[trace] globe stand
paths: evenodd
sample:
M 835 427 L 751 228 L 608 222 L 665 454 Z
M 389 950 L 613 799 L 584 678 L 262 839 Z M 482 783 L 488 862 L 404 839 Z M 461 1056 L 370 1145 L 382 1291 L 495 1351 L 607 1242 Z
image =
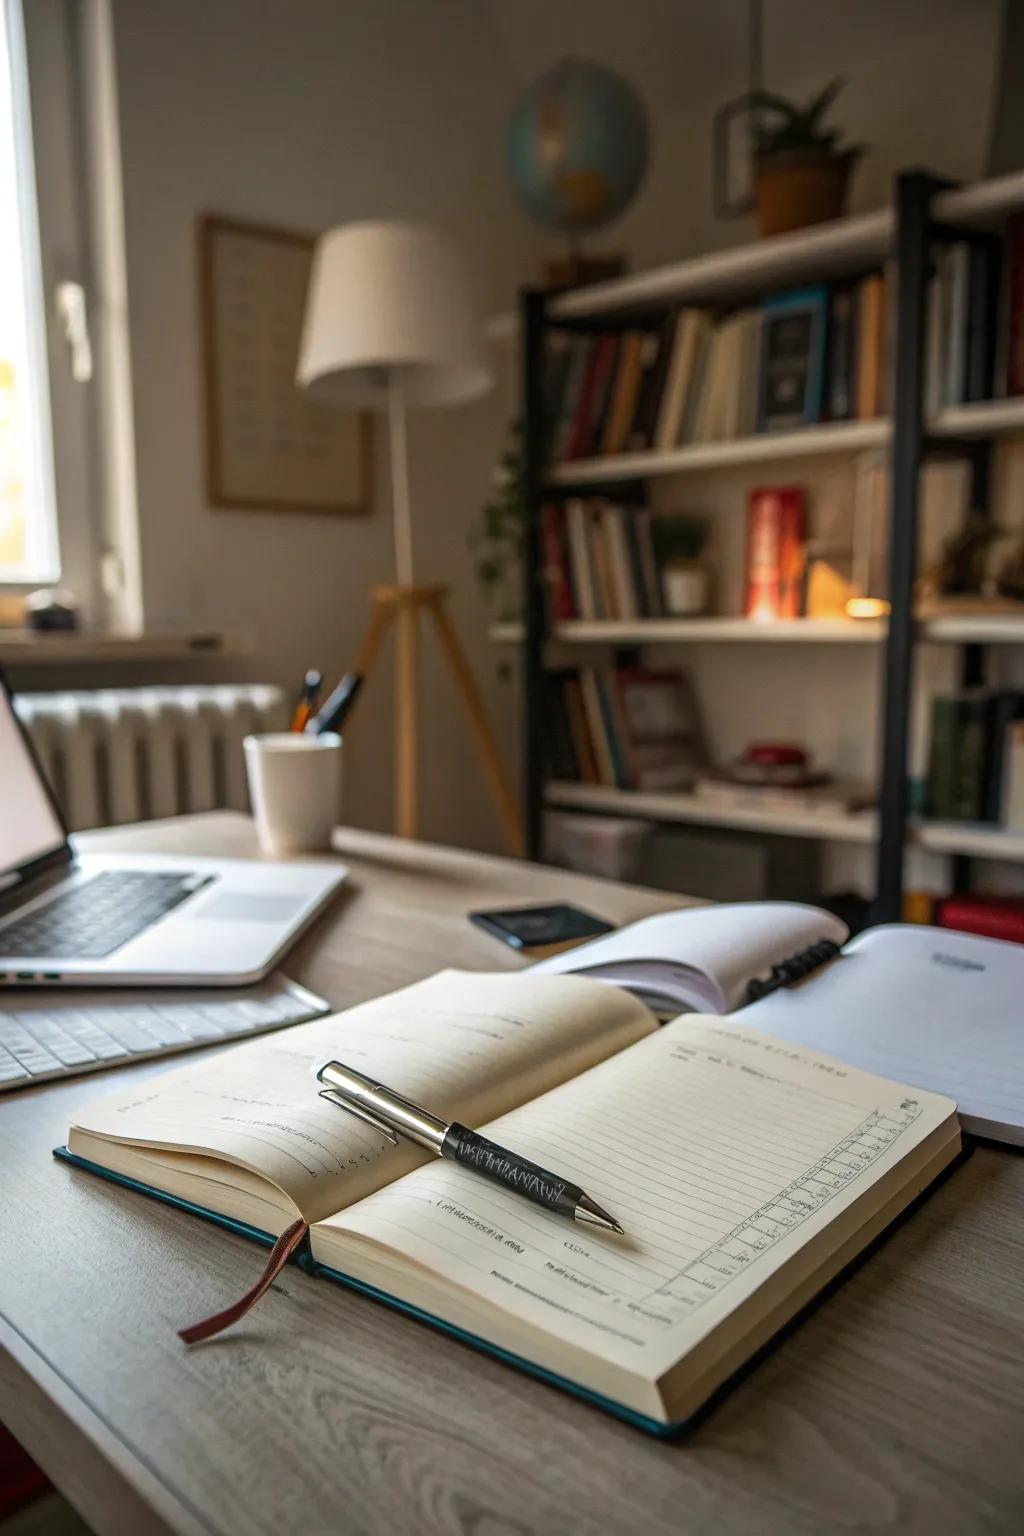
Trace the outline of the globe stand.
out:
M 620 276 L 627 270 L 625 255 L 617 254 L 594 256 L 585 255 L 577 250 L 571 250 L 567 255 L 548 259 L 543 265 L 543 282 L 546 287 L 557 288 L 574 287 L 607 280 Z

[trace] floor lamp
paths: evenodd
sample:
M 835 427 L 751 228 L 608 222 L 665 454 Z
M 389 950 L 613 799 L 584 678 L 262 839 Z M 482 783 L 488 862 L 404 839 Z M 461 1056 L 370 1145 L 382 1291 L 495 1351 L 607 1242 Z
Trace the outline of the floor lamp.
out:
M 416 836 L 419 817 L 419 614 L 431 620 L 460 695 L 513 851 L 523 853 L 521 820 L 473 674 L 446 607 L 446 586 L 415 584 L 406 423 L 408 409 L 455 405 L 483 394 L 493 381 L 483 359 L 479 320 L 471 304 L 468 274 L 456 249 L 444 236 L 428 227 L 406 222 L 356 222 L 327 232 L 317 241 L 297 371 L 297 381 L 315 397 L 347 408 L 382 410 L 388 414 L 396 583 L 372 588 L 372 615 L 353 667 L 366 678 L 389 628 L 395 629 L 396 699 L 395 822 L 399 835 Z

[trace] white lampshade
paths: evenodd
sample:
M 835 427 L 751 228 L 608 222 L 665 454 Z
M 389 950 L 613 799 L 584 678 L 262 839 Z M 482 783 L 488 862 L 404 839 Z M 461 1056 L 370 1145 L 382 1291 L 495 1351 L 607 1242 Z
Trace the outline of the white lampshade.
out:
M 404 222 L 356 222 L 329 231 L 319 238 L 314 258 L 296 377 L 318 399 L 350 407 L 384 409 L 388 404 L 390 383 L 397 372 L 406 404 L 411 407 L 450 405 L 474 398 L 489 389 L 492 378 L 484 360 L 480 322 L 472 302 L 469 274 L 458 250 L 445 236 L 427 226 Z

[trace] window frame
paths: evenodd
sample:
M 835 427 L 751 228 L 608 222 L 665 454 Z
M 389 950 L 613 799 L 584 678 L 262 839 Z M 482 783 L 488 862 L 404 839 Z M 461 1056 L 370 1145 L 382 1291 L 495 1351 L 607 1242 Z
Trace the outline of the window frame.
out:
M 96 414 L 93 382 L 76 382 L 72 375 L 70 352 L 55 297 L 60 282 L 75 281 L 90 295 L 89 247 L 81 125 L 80 52 L 72 2 L 64 0 L 0 0 L 7 12 L 14 47 L 23 44 L 25 71 L 24 89 L 31 139 L 44 336 L 39 353 L 44 365 L 44 385 L 49 406 L 52 477 L 60 571 L 52 580 L 0 581 L 0 593 L 13 594 L 56 583 L 73 591 L 84 623 L 96 623 L 100 617 L 100 541 L 96 510 Z

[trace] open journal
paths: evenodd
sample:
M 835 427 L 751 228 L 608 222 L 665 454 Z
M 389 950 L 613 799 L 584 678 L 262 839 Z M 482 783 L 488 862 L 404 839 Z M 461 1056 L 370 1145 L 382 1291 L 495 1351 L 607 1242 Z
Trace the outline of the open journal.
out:
M 364 1289 L 585 1395 L 655 1431 L 679 1425 L 924 1190 L 959 1153 L 960 1134 L 953 1102 L 872 1075 L 731 1021 L 687 1015 L 664 1027 L 627 992 L 579 977 L 448 972 L 336 1017 L 300 1026 L 86 1108 L 69 1130 L 69 1155 L 93 1168 L 273 1236 L 301 1218 L 309 1224 L 309 1251 L 320 1272 Z M 410 1143 L 393 1148 L 375 1129 L 318 1099 L 315 1069 L 335 1057 L 450 1119 L 457 1119 L 581 1185 L 622 1220 L 624 1236 L 576 1226 L 448 1162 L 434 1161 Z

